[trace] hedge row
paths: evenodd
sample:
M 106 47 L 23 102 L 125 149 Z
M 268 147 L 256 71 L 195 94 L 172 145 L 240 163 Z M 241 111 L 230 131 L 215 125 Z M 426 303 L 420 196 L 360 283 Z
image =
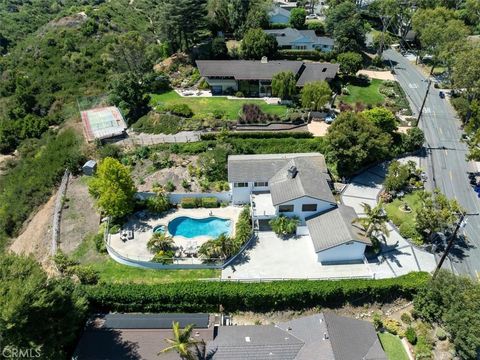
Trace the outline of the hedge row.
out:
M 260 139 L 283 138 L 313 138 L 313 135 L 309 132 L 305 131 L 291 132 L 268 132 L 232 132 L 228 133 L 227 138 L 252 139 Z M 201 135 L 201 139 L 206 141 L 211 140 L 216 140 L 218 133 L 206 133 Z
M 356 279 L 332 281 L 325 280 L 319 281 L 298 280 L 250 283 L 193 281 L 168 283 L 160 285 L 130 284 L 104 284 L 93 286 L 83 286 L 82 291 L 88 299 L 93 311 L 102 312 L 114 311 L 123 312 L 217 312 L 221 304 L 226 311 L 260 311 L 301 310 L 318 306 L 325 307 L 332 307 L 341 306 L 347 303 L 360 304 L 376 302 L 388 302 L 398 298 L 411 299 L 419 287 L 426 283 L 430 277 L 427 273 L 416 272 L 396 278 L 376 280 L 362 280 Z
M 218 199 L 214 197 L 194 198 L 188 197 L 184 197 L 186 198 L 181 199 L 181 207 L 187 209 L 197 208 L 201 207 L 208 208 L 215 208 L 219 206 L 219 204 Z

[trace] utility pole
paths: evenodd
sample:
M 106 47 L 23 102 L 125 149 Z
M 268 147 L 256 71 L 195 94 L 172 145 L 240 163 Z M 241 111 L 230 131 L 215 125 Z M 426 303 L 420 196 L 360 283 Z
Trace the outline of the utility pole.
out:
M 445 260 L 454 244 L 458 231 L 466 225 L 466 222 L 464 222 L 465 217 L 468 216 L 474 215 L 478 215 L 478 213 L 474 214 L 461 213 L 460 219 L 459 220 L 452 235 L 451 235 L 448 243 L 443 255 L 442 256 L 437 266 L 433 275 L 433 279 L 435 279 Z
M 417 127 L 419 127 L 420 122 L 424 107 L 427 99 L 432 82 L 432 81 L 430 78 L 428 81 L 428 84 L 424 99 L 423 100 L 419 113 L 417 120 Z

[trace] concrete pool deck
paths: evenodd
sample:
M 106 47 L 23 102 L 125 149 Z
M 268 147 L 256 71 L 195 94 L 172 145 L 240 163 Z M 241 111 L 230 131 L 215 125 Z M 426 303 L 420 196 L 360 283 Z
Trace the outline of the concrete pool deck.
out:
M 163 225 L 167 228 L 168 223 L 175 218 L 183 216 L 194 218 L 206 218 L 211 216 L 231 220 L 232 222 L 232 236 L 235 231 L 235 225 L 243 208 L 239 206 L 226 206 L 228 207 L 208 209 L 204 208 L 190 209 L 174 209 L 166 213 L 159 215 L 148 216 L 143 219 L 137 213 L 131 216 L 128 221 L 122 226 L 122 230 L 132 230 L 134 234 L 134 238 L 123 242 L 120 238 L 120 233 L 109 235 L 109 243 L 112 248 L 121 255 L 133 260 L 150 261 L 154 255 L 148 251 L 147 244 L 153 233 L 153 228 L 159 225 Z M 202 236 L 192 239 L 188 239 L 175 235 L 174 240 L 177 247 L 183 246 L 184 249 L 194 242 L 200 246 L 211 238 L 207 236 Z M 201 263 L 201 261 L 195 258 L 189 258 L 189 263 L 196 262 Z

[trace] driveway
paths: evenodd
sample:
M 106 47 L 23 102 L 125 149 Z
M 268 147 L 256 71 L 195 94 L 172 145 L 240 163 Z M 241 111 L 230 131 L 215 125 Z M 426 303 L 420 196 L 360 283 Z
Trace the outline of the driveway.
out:
M 386 243 L 382 245 L 382 251 L 378 258 L 369 259 L 369 265 L 376 278 L 385 278 L 399 276 L 414 271 L 425 271 L 430 272 L 435 269 L 437 262 L 433 254 L 412 246 L 399 234 L 396 228 L 389 224 L 388 226 L 390 234 L 386 239 Z M 377 204 L 377 198 L 382 188 L 383 183 L 388 165 L 387 163 L 383 163 L 365 171 L 359 175 L 353 178 L 351 182 L 342 193 L 342 202 L 346 205 L 353 207 L 357 213 L 359 217 L 365 216 L 362 205 L 364 203 L 374 206 Z M 403 163 L 411 160 L 419 164 L 419 157 L 406 157 L 398 160 Z M 451 264 L 447 260 L 444 266 L 451 268 Z
M 324 266 L 317 261 L 313 245 L 309 236 L 293 237 L 285 240 L 280 238 L 271 231 L 260 231 L 256 240 L 229 266 L 222 271 L 222 279 L 254 280 L 263 279 L 332 279 L 339 278 L 360 277 L 371 278 L 372 276 L 369 266 L 363 263 L 359 264 L 332 265 Z

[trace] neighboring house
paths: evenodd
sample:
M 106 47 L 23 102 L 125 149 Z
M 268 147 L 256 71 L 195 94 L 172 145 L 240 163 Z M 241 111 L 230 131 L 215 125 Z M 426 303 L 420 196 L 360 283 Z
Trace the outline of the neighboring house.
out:
M 335 78 L 339 70 L 339 64 L 306 62 L 298 61 L 269 61 L 265 58 L 260 61 L 252 60 L 197 60 L 196 63 L 201 75 L 202 75 L 210 86 L 213 95 L 232 94 L 240 90 L 245 96 L 258 97 L 272 96 L 271 82 L 274 75 L 283 71 L 291 71 L 296 75 L 297 81 L 297 86 L 303 87 L 305 83 L 324 80 L 329 81 Z
M 352 222 L 357 218 L 354 209 L 337 203 L 332 193 L 331 179 L 328 172 L 323 155 L 316 153 L 301 153 L 297 154 L 235 155 L 228 157 L 228 179 L 232 193 L 232 203 L 237 204 L 251 204 L 253 221 L 258 229 L 264 228 L 269 220 L 281 215 L 298 217 L 300 221 L 297 231 L 297 235 L 309 236 L 312 242 L 314 251 L 318 260 L 321 264 L 357 261 L 363 261 L 366 246 L 372 244 Z
M 218 328 L 218 333 L 214 340 L 207 344 L 207 352 L 212 360 L 236 360 L 265 359 L 288 360 L 388 360 L 372 324 L 366 321 L 338 316 L 332 313 L 322 313 L 272 325 L 234 326 L 224 326 Z
M 269 22 L 272 24 L 288 24 L 290 20 L 290 11 L 287 9 L 283 7 L 278 6 L 274 6 L 272 10 L 268 13 Z
M 314 30 L 299 30 L 292 28 L 287 28 L 283 29 L 276 29 L 264 30 L 264 32 L 275 37 L 280 49 L 307 50 L 320 50 L 326 52 L 332 51 L 334 47 L 334 39 L 327 37 L 323 37 L 317 36 Z
M 208 314 L 179 314 L 109 314 L 98 317 L 88 322 L 75 350 L 72 360 L 150 360 L 158 359 L 173 360 L 181 360 L 180 356 L 175 351 L 166 353 L 158 356 L 159 351 L 171 345 L 164 340 L 173 338 L 172 327 L 172 322 L 179 322 L 181 329 L 190 324 L 194 324 L 195 328 L 192 334 L 196 340 L 206 342 L 212 340 L 214 336 L 213 318 Z

